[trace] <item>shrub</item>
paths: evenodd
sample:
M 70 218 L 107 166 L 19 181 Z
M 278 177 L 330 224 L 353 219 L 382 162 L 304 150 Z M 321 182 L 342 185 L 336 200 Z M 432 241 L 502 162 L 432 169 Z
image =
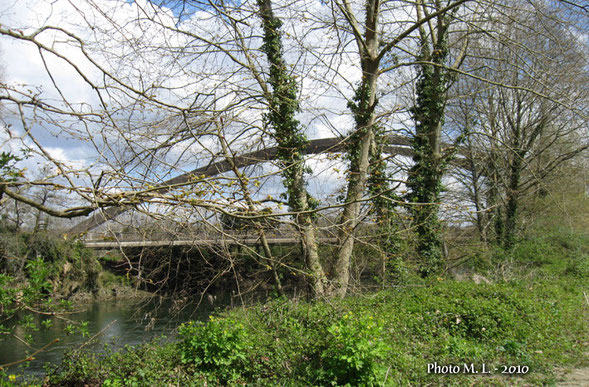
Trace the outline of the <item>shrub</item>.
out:
M 324 370 L 327 381 L 341 385 L 368 385 L 375 382 L 379 368 L 378 360 L 383 357 L 387 349 L 382 339 L 382 324 L 371 315 L 361 316 L 356 316 L 350 311 L 344 315 L 342 319 L 331 325 L 328 329 L 328 345 L 321 355 Z
M 173 343 L 167 343 L 161 340 L 154 341 L 135 347 L 128 346 L 115 352 L 112 348 L 105 346 L 104 351 L 91 350 L 87 351 L 73 351 L 66 353 L 58 371 L 48 368 L 48 377 L 43 381 L 43 385 L 52 386 L 136 386 L 203 385 L 203 383 L 197 383 L 194 377 L 183 372 L 178 366 L 180 361 L 177 352 L 177 345 Z
M 28 282 L 29 286 L 25 289 L 25 293 L 31 296 L 42 294 L 48 294 L 51 289 L 51 285 L 48 280 L 51 270 L 50 266 L 40 257 L 37 257 L 36 259 L 28 261 L 25 266 L 28 276 Z
M 208 323 L 198 322 L 190 322 L 183 324 L 179 327 L 179 350 L 182 363 L 194 365 L 199 370 L 219 376 L 221 382 L 225 382 L 238 379 L 241 375 L 241 370 L 246 368 L 248 350 L 251 348 L 250 338 L 242 323 L 231 318 L 225 318 L 219 319 L 212 316 Z

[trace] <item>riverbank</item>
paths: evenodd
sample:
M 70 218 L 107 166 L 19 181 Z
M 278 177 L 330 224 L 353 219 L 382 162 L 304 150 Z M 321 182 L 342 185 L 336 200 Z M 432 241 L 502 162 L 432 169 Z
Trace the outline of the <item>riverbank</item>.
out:
M 48 233 L 31 233 L 0 230 L 0 386 L 9 375 L 19 380 L 23 380 L 21 376 L 43 375 L 43 362 L 60 363 L 63 352 L 78 347 L 101 329 L 105 321 L 120 320 L 129 320 L 131 314 L 137 312 L 137 307 L 126 307 L 130 304 L 146 303 L 153 294 L 140 290 L 128 277 L 117 275 L 108 270 L 103 261 L 79 242 Z M 119 342 L 137 344 L 146 341 L 139 338 L 123 339 Z M 130 310 L 121 311 L 122 306 Z
M 565 281 L 540 280 L 494 283 L 490 284 L 444 280 L 396 288 L 368 295 L 353 296 L 341 301 L 312 303 L 282 300 L 246 309 L 237 309 L 212 317 L 208 323 L 190 323 L 180 326 L 178 342 L 163 344 L 156 342 L 131 350 L 103 355 L 82 353 L 65 362 L 60 373 L 45 380 L 48 385 L 201 385 L 332 385 L 483 385 L 550 384 L 559 380 L 558 366 L 577 367 L 587 363 L 589 306 L 584 299 L 582 288 L 588 284 L 584 280 L 569 278 Z
M 587 367 L 589 339 L 589 303 L 585 295 L 589 290 L 589 237 L 567 230 L 556 230 L 521 242 L 511 251 L 491 250 L 473 257 L 468 267 L 470 275 L 449 276 L 424 280 L 413 277 L 379 292 L 352 295 L 344 299 L 311 302 L 281 299 L 248 308 L 237 308 L 211 316 L 208 323 L 192 322 L 180 326 L 176 342 L 155 342 L 139 347 L 109 354 L 77 353 L 61 365 L 60 372 L 47 378 L 44 383 L 48 385 L 339 385 L 499 385 L 552 385 L 564 379 L 563 370 Z
M 123 259 L 116 254 L 98 257 L 93 250 L 86 249 L 81 241 L 45 232 L 31 233 L 0 229 L 0 272 L 3 296 L 0 300 L 4 319 L 7 310 L 18 309 L 18 305 L 43 303 L 48 299 L 55 301 L 66 301 L 76 304 L 120 298 L 143 298 L 151 294 L 139 289 L 141 283 L 134 283 L 130 277 L 115 271 L 113 267 Z
M 474 254 L 459 273 L 424 280 L 409 274 L 400 282 L 390 284 L 378 292 L 353 294 L 342 300 L 320 300 L 309 302 L 299 299 L 280 299 L 249 307 L 216 312 L 205 322 L 193 322 L 180 325 L 176 340 L 158 339 L 148 344 L 126 349 L 76 351 L 65 357 L 57 370 L 49 373 L 37 384 L 59 386 L 193 385 L 463 385 L 552 385 L 564 379 L 563 369 L 579 369 L 588 366 L 589 323 L 589 302 L 585 294 L 589 292 L 589 236 L 566 229 L 560 229 L 523 240 L 511 250 L 492 249 Z M 127 280 L 125 276 L 110 277 L 106 274 L 100 281 L 103 285 Z

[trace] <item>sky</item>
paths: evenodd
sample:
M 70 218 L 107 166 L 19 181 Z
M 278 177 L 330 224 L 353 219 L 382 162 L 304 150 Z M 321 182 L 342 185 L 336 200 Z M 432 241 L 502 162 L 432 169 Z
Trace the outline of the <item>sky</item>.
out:
M 197 142 L 186 140 L 170 146 L 166 154 L 154 149 L 155 158 L 133 158 L 128 150 L 150 142 L 154 146 L 169 139 L 168 132 L 182 126 L 178 110 L 173 107 L 203 106 L 198 114 L 215 116 L 214 111 L 224 111 L 226 121 L 232 121 L 224 134 L 234 142 L 235 154 L 253 150 L 253 142 L 262 137 L 264 105 L 259 102 L 260 89 L 250 71 L 235 63 L 246 59 L 226 21 L 211 17 L 207 9 L 169 7 L 174 1 L 162 1 L 162 8 L 143 0 L 51 1 L 45 0 L 0 0 L 0 24 L 29 33 L 42 26 L 58 26 L 81 37 L 96 64 L 91 63 L 84 55 L 79 44 L 62 32 L 47 31 L 38 39 L 75 64 L 88 80 L 84 80 L 72 65 L 50 54 L 42 58 L 34 45 L 6 37 L 0 37 L 0 59 L 3 81 L 13 88 L 49 101 L 63 108 L 62 96 L 72 105 L 65 107 L 76 112 L 85 112 L 106 107 L 111 115 L 107 119 L 84 122 L 76 118 L 45 114 L 33 109 L 26 111 L 32 134 L 50 156 L 77 171 L 87 170 L 94 178 L 107 167 L 125 169 L 129 176 L 139 178 L 151 171 L 155 182 L 167 179 L 202 165 L 210 155 L 221 149 L 214 136 L 203 137 Z M 299 0 L 297 8 L 276 6 L 276 12 L 285 22 L 283 27 L 286 59 L 299 84 L 302 112 L 297 116 L 309 139 L 347 135 L 354 126 L 347 104 L 361 76 L 354 44 L 346 44 L 341 31 L 327 26 L 332 12 L 319 1 Z M 341 159 L 335 161 L 326 156 L 311 157 L 308 164 L 314 171 L 309 181 L 309 190 L 314 196 L 333 201 L 345 184 L 344 165 Z M 409 103 L 398 88 L 411 77 L 411 68 L 382 76 L 380 109 L 396 111 Z M 3 148 L 16 152 L 24 146 L 37 147 L 24 134 L 24 130 L 16 116 L 4 113 L 4 124 L 9 127 L 0 133 Z M 261 45 L 257 23 L 251 23 L 251 15 L 244 11 L 240 23 L 248 49 Z M 33 155 L 20 163 L 32 178 L 47 162 L 46 157 Z M 398 113 L 384 122 L 388 129 L 410 130 L 408 113 Z M 263 183 L 260 197 L 277 196 L 284 190 L 278 178 Z M 154 97 L 159 103 L 140 102 L 127 87 Z M 250 59 L 258 68 L 266 68 L 265 57 L 254 50 Z M 91 179 L 88 175 L 72 173 L 74 185 L 88 185 Z M 228 52 L 202 45 L 204 40 L 216 43 Z M 112 79 L 103 76 L 96 63 L 118 78 Z M 277 168 L 266 166 L 255 171 L 263 175 Z M 21 141 L 8 140 L 8 134 L 24 137 Z M 55 174 L 60 172 L 52 165 L 50 169 Z M 98 93 L 88 82 L 99 87 Z M 407 164 L 408 160 L 400 158 L 400 163 Z M 104 86 L 114 87 L 106 93 Z
M 247 94 L 222 86 L 228 81 L 242 84 L 243 89 L 257 85 L 224 56 L 216 53 L 205 55 L 199 63 L 190 63 L 190 53 L 176 59 L 176 63 L 157 52 L 148 51 L 158 44 L 167 44 L 173 48 L 192 43 L 190 38 L 183 36 L 177 37 L 161 31 L 152 31 L 153 23 L 146 27 L 133 22 L 141 12 L 150 8 L 145 1 L 137 2 L 122 1 L 98 2 L 109 18 L 116 18 L 115 23 L 124 27 L 111 42 L 102 41 L 102 51 L 94 56 L 108 63 L 125 80 L 137 88 L 138 74 L 143 77 L 141 84 L 158 84 L 162 86 L 155 92 L 162 101 L 184 107 L 191 94 L 201 93 L 208 88 L 214 89 L 215 109 L 221 109 Z M 1 59 L 4 81 L 18 89 L 26 90 L 58 103 L 61 94 L 79 110 L 83 105 L 99 107 L 97 95 L 72 67 L 49 53 L 42 58 L 34 45 L 3 36 L 0 40 Z M 0 0 L 0 23 L 8 27 L 29 32 L 44 25 L 52 25 L 67 29 L 85 39 L 104 39 L 110 27 L 106 21 L 95 18 L 96 11 L 82 2 L 31 0 Z M 299 117 L 310 138 L 328 137 L 345 133 L 352 123 L 350 117 L 341 113 L 348 108 L 340 90 L 331 90 L 323 84 L 325 71 L 312 64 L 319 59 L 292 50 L 287 46 L 287 55 L 292 63 L 307 67 L 307 77 L 300 79 L 301 94 L 305 94 L 302 112 Z M 41 124 L 38 118 L 32 126 L 32 131 L 43 145 L 57 157 L 83 162 L 100 151 L 89 144 L 83 133 L 97 129 L 75 128 L 77 136 L 67 136 L 51 123 Z M 100 72 L 85 59 L 77 45 L 68 44 L 67 37 L 60 33 L 43 33 L 39 39 L 78 65 L 87 77 L 100 84 Z M 208 31 L 217 27 L 205 12 L 197 12 L 193 9 L 184 10 L 164 8 L 157 20 L 168 26 L 183 24 L 199 26 L 201 34 L 207 33 L 212 37 L 216 37 Z M 351 85 L 359 79 L 359 73 L 348 65 L 339 64 L 341 71 Z M 115 101 L 120 95 L 114 95 L 111 105 L 120 102 L 118 114 L 125 118 L 124 101 Z M 10 117 L 5 119 L 12 125 L 14 134 L 23 134 L 18 129 L 18 120 Z M 286 34 L 296 40 L 304 34 L 291 24 L 292 31 Z M 132 39 L 140 40 L 144 52 L 133 52 Z M 103 29 L 97 33 L 87 31 L 87 20 Z M 318 37 L 306 36 L 307 40 L 319 48 Z M 136 58 L 134 66 L 128 66 L 129 62 L 122 59 L 126 56 Z M 151 113 L 134 111 L 134 117 L 146 117 Z M 201 69 L 209 72 L 196 80 L 196 71 Z M 243 117 L 250 113 L 246 110 L 232 112 Z M 216 67 L 227 68 L 225 72 L 215 72 Z M 195 43 L 189 50 L 200 50 Z M 223 40 L 227 38 L 221 34 L 216 38 Z M 49 69 L 52 79 L 48 75 L 44 65 Z M 156 120 L 155 113 L 149 117 Z M 254 114 L 259 118 L 259 111 Z
M 0 24 L 27 33 L 43 26 L 58 26 L 72 32 L 88 41 L 99 40 L 101 44 L 92 47 L 98 49 L 93 57 L 109 65 L 109 70 L 116 71 L 122 81 L 137 88 L 146 84 L 161 85 L 158 90 L 153 90 L 159 100 L 172 105 L 186 106 L 191 100 L 191 96 L 208 88 L 214 89 L 215 109 L 222 109 L 247 93 L 236 93 L 233 86 L 224 89 L 223 83 L 228 81 L 240 84 L 244 89 L 256 86 L 241 72 L 231 73 L 233 64 L 224 56 L 214 52 L 204 56 L 199 63 L 190 63 L 188 59 L 178 56 L 174 61 L 151 49 L 159 45 L 168 45 L 173 48 L 189 45 L 189 50 L 199 51 L 198 45 L 185 36 L 178 37 L 151 23 L 146 27 L 134 21 L 152 8 L 145 1 L 135 2 L 123 1 L 97 2 L 103 14 L 84 2 L 29 0 L 0 0 Z M 169 110 L 158 111 L 132 106 L 124 92 L 96 93 L 71 64 L 51 54 L 39 55 L 39 50 L 32 44 L 7 37 L 0 37 L 0 62 L 2 66 L 2 79 L 11 88 L 27 95 L 32 95 L 63 107 L 64 97 L 76 112 L 100 109 L 100 97 L 105 99 L 121 122 L 128 118 L 128 125 L 144 120 L 164 123 Z M 74 170 L 87 171 L 96 177 L 112 156 L 112 147 L 121 147 L 123 142 L 112 127 L 102 136 L 100 123 L 90 122 L 83 124 L 69 117 L 46 114 L 35 109 L 27 109 L 25 113 L 30 132 L 43 148 L 45 155 L 32 153 L 18 164 L 20 168 L 24 168 L 29 179 L 44 178 L 40 174 L 46 171 L 58 175 L 58 168 L 47 161 L 48 156 Z M 327 125 L 335 128 L 350 124 L 350 118 L 338 115 L 345 106 L 340 98 L 336 100 L 325 91 L 321 95 L 315 92 L 321 87 L 307 80 L 301 87 L 302 92 L 317 95 L 307 103 L 326 105 L 336 113 L 327 112 L 317 118 L 315 112 L 300 114 L 310 138 L 330 137 L 335 134 Z M 79 46 L 63 33 L 50 31 L 39 36 L 39 40 L 75 64 L 89 80 L 97 85 L 114 84 L 113 80 L 103 81 L 101 72 L 84 57 Z M 163 173 L 157 173 L 163 180 L 200 166 L 196 156 L 216 147 L 211 138 L 204 138 L 201 143 L 188 145 L 184 142 L 162 159 L 160 169 L 165 170 L 167 161 L 172 166 Z M 25 135 L 25 130 L 13 106 L 6 105 L 3 113 L 4 129 L 0 134 L 2 149 L 18 154 L 27 147 L 41 153 L 32 140 Z M 215 29 L 215 21 L 196 9 L 168 9 L 165 3 L 163 9 L 158 9 L 157 22 L 171 29 L 184 24 L 196 26 L 203 35 Z M 319 166 L 322 171 L 321 178 L 311 181 L 310 188 L 317 195 L 326 196 L 324 187 L 341 183 L 338 174 L 328 168 Z M 141 133 L 133 126 L 125 138 L 138 141 L 158 140 L 167 136 L 151 132 Z M 137 160 L 127 169 L 131 176 L 139 176 L 154 165 Z M 264 187 L 268 194 L 278 197 L 283 188 L 278 179 L 271 179 Z M 253 117 L 248 109 L 231 111 L 231 115 L 240 115 L 238 121 L 260 118 L 259 106 Z M 88 185 L 89 177 L 73 173 L 75 185 Z M 121 26 L 121 30 L 108 37 L 112 26 L 109 22 Z M 246 142 L 237 152 L 250 150 Z M 208 70 L 208 76 L 196 74 L 200 70 Z M 88 30 L 88 24 L 96 24 L 97 30 Z M 225 72 L 214 72 L 215 67 L 226 68 Z M 334 116 L 326 125 L 325 114 Z M 194 152 L 185 152 L 186 147 L 194 147 Z M 268 173 L 269 168 L 257 169 L 262 173 Z M 137 50 L 130 42 L 137 40 Z M 121 165 L 123 161 L 118 160 L 114 165 Z M 218 40 L 227 39 L 219 34 Z

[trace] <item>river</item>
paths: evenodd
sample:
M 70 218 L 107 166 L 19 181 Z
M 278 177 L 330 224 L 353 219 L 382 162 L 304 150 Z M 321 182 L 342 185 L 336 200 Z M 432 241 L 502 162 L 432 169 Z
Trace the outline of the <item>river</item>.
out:
M 35 356 L 35 360 L 6 368 L 7 374 L 23 374 L 27 376 L 42 376 L 45 372 L 44 366 L 55 367 L 60 363 L 66 350 L 78 348 L 86 343 L 89 338 L 101 332 L 93 341 L 84 347 L 96 351 L 104 350 L 105 343 L 112 348 L 120 348 L 126 345 L 137 345 L 148 341 L 155 337 L 164 335 L 173 338 L 177 327 L 180 323 L 190 320 L 206 320 L 213 309 L 205 298 L 200 307 L 185 307 L 178 311 L 178 305 L 167 300 L 153 299 L 151 301 L 139 300 L 119 299 L 115 300 L 90 302 L 75 309 L 81 312 L 64 316 L 71 320 L 87 322 L 89 336 L 83 337 L 78 333 L 67 335 L 64 331 L 67 325 L 71 323 L 53 316 L 30 314 L 39 330 L 24 330 L 17 327 L 13 333 L 20 338 L 30 334 L 32 338 L 30 348 L 23 342 L 14 337 L 8 337 L 0 342 L 0 365 L 7 364 L 24 359 L 37 349 L 59 338 L 58 342 Z M 42 326 L 41 321 L 51 319 L 51 327 Z

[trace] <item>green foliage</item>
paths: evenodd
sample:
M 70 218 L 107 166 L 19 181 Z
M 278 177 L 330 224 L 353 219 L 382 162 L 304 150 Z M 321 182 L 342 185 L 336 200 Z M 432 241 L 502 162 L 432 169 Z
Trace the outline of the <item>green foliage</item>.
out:
M 382 340 L 382 322 L 376 321 L 372 315 L 355 316 L 351 311 L 343 315 L 340 321 L 328 327 L 328 346 L 321 355 L 327 379 L 338 385 L 350 385 L 354 386 L 367 385 L 376 382 L 377 370 L 383 367 L 378 365 L 377 360 L 383 357 L 387 348 Z
M 182 363 L 192 364 L 198 369 L 205 372 L 214 373 L 224 382 L 235 380 L 239 378 L 247 360 L 246 354 L 252 345 L 243 324 L 236 320 L 228 318 L 222 319 L 212 317 L 207 324 L 200 322 L 190 322 L 179 326 L 179 336 L 181 340 L 179 344 L 179 350 Z
M 179 328 L 179 341 L 173 344 L 153 345 L 102 355 L 78 355 L 65 363 L 59 374 L 51 377 L 50 385 L 99 384 L 108 381 L 112 385 L 163 385 L 171 383 L 186 385 L 353 385 L 457 385 L 522 384 L 541 385 L 553 382 L 555 366 L 576 365 L 582 358 L 589 338 L 586 323 L 589 313 L 583 293 L 587 286 L 587 279 L 568 269 L 575 262 L 586 262 L 587 237 L 559 229 L 537 238 L 523 241 L 507 252 L 501 249 L 491 252 L 490 262 L 508 259 L 514 266 L 521 265 L 519 276 L 511 280 L 488 283 L 459 282 L 442 279 L 424 279 L 385 291 L 324 302 L 306 303 L 281 299 L 246 309 L 235 309 L 214 317 L 207 323 L 188 323 Z M 514 377 L 505 382 L 493 377 L 476 375 L 436 375 L 427 373 L 428 363 L 485 365 L 488 370 L 511 364 L 530 367 L 530 375 Z
M 577 232 L 568 227 L 558 227 L 553 229 L 537 230 L 529 235 L 509 249 L 496 247 L 481 255 L 486 256 L 485 264 L 479 265 L 478 269 L 484 269 L 491 276 L 506 280 L 518 280 L 522 277 L 545 279 L 566 276 L 575 280 L 589 277 L 589 234 L 582 232 Z
M 2 232 L 0 236 L 0 250 L 4 253 L 1 258 L 0 275 L 0 320 L 4 323 L 0 324 L 0 339 L 16 334 L 27 343 L 33 344 L 30 331 L 51 327 L 52 321 L 48 319 L 33 318 L 33 314 L 53 313 L 57 314 L 72 310 L 72 303 L 64 299 L 76 290 L 84 290 L 93 291 L 97 286 L 98 264 L 91 252 L 85 249 L 81 243 L 74 241 L 69 241 L 42 233 L 24 233 Z M 89 335 L 87 322 L 76 322 L 65 327 L 64 334 L 79 334 L 84 337 Z
M 1 369 L 0 370 L 0 387 L 12 387 L 18 385 L 14 383 L 18 378 L 18 376 L 14 374 L 10 374 Z
M 350 136 L 347 145 L 347 151 L 345 156 L 350 162 L 350 166 L 348 170 L 348 179 L 354 179 L 353 173 L 358 170 L 358 165 L 360 158 L 360 144 L 362 140 L 369 131 L 376 131 L 378 128 L 374 125 L 370 125 L 378 100 L 375 98 L 371 104 L 371 98 L 373 91 L 367 78 L 363 77 L 361 84 L 357 87 L 352 101 L 348 101 L 348 106 L 354 117 L 356 130 Z M 380 171 L 380 168 L 376 169 Z
M 582 357 L 583 345 L 589 338 L 584 321 L 589 312 L 586 308 L 579 309 L 583 297 L 580 283 L 553 280 L 530 283 L 475 284 L 470 282 L 436 281 L 426 286 L 410 286 L 392 291 L 385 291 L 366 297 L 353 297 L 339 301 L 312 304 L 280 300 L 258 307 L 234 310 L 205 323 L 187 323 L 179 329 L 179 342 L 170 344 L 151 344 L 133 349 L 103 354 L 78 354 L 67 359 L 58 375 L 51 377 L 50 385 L 72 385 L 109 383 L 113 385 L 159 385 L 181 381 L 182 385 L 224 384 L 235 385 L 414 385 L 447 385 L 484 384 L 489 380 L 470 375 L 433 375 L 427 373 L 427 364 L 435 362 L 439 364 L 485 363 L 489 369 L 505 364 L 527 365 L 532 371 L 531 380 L 550 381 L 550 374 L 556 364 L 569 364 Z M 548 375 L 540 378 L 540 372 Z
M 283 183 L 287 190 L 287 198 L 292 211 L 305 211 L 316 203 L 306 191 L 304 179 L 304 151 L 308 141 L 303 129 L 295 116 L 300 108 L 297 93 L 298 89 L 296 80 L 287 67 L 283 57 L 283 48 L 280 28 L 282 24 L 281 20 L 273 14 L 271 1 L 258 0 L 259 14 L 264 32 L 262 50 L 265 53 L 270 66 L 269 73 L 269 83 L 274 91 L 267 97 L 269 104 L 269 110 L 264 115 L 264 119 L 273 129 L 272 135 L 277 142 L 279 146 L 277 155 L 282 167 Z M 308 219 L 301 219 L 301 221 L 308 221 Z
M 7 182 L 16 181 L 20 177 L 22 177 L 22 171 L 17 169 L 15 165 L 17 162 L 22 160 L 22 159 L 8 152 L 2 152 L 0 155 L 0 182 Z M 0 189 L 0 193 L 3 191 Z
M 94 291 L 98 288 L 97 278 L 99 270 L 99 265 L 91 250 L 86 249 L 80 241 L 69 240 L 45 233 L 24 233 L 2 232 L 0 236 L 0 250 L 4 252 L 4 257 L 0 257 L 0 271 L 12 278 L 25 278 L 33 291 L 38 293 L 42 292 L 46 293 L 50 290 L 59 291 L 75 282 L 81 290 Z M 51 289 L 50 281 L 54 283 L 57 289 Z
M 14 278 L 8 275 L 4 274 L 0 274 L 0 315 L 9 316 L 13 314 L 15 310 L 15 304 L 14 304 L 17 292 L 17 288 L 13 284 Z
M 412 213 L 417 237 L 416 249 L 422 261 L 421 275 L 425 277 L 437 274 L 443 269 L 441 233 L 441 225 L 438 217 L 439 199 L 442 188 L 442 178 L 448 163 L 454 153 L 441 154 L 441 129 L 444 123 L 444 113 L 447 97 L 447 91 L 451 77 L 451 71 L 443 68 L 449 53 L 448 40 L 448 29 L 449 17 L 438 18 L 436 27 L 438 36 L 431 44 L 426 36 L 421 37 L 419 59 L 434 64 L 426 63 L 418 64 L 418 80 L 416 86 L 416 104 L 411 110 L 415 124 L 415 134 L 412 139 L 413 159 L 415 163 L 408 173 L 407 187 L 411 190 L 408 195 L 409 209 Z
M 198 375 L 188 374 L 181 367 L 176 344 L 158 340 L 134 348 L 128 347 L 116 352 L 106 346 L 104 351 L 94 352 L 85 352 L 73 351 L 65 356 L 59 373 L 52 373 L 46 383 L 51 386 L 72 386 L 95 385 L 126 386 L 153 386 L 174 385 L 199 386 L 207 382 Z
M 27 262 L 25 266 L 26 282 L 20 281 L 17 277 L 7 274 L 0 274 L 0 315 L 3 321 L 7 321 L 16 315 L 19 310 L 42 303 L 47 304 L 52 302 L 48 297 L 51 286 L 48 280 L 51 270 L 50 266 L 40 257 L 35 259 Z M 35 328 L 29 320 L 30 316 L 25 316 L 19 321 L 19 325 L 25 330 Z M 10 327 L 2 326 L 5 331 L 10 331 Z
M 28 282 L 29 286 L 25 288 L 25 294 L 32 297 L 49 292 L 51 288 L 51 285 L 48 280 L 50 273 L 50 267 L 44 262 L 43 258 L 39 256 L 36 259 L 28 261 L 25 266 L 28 277 Z

